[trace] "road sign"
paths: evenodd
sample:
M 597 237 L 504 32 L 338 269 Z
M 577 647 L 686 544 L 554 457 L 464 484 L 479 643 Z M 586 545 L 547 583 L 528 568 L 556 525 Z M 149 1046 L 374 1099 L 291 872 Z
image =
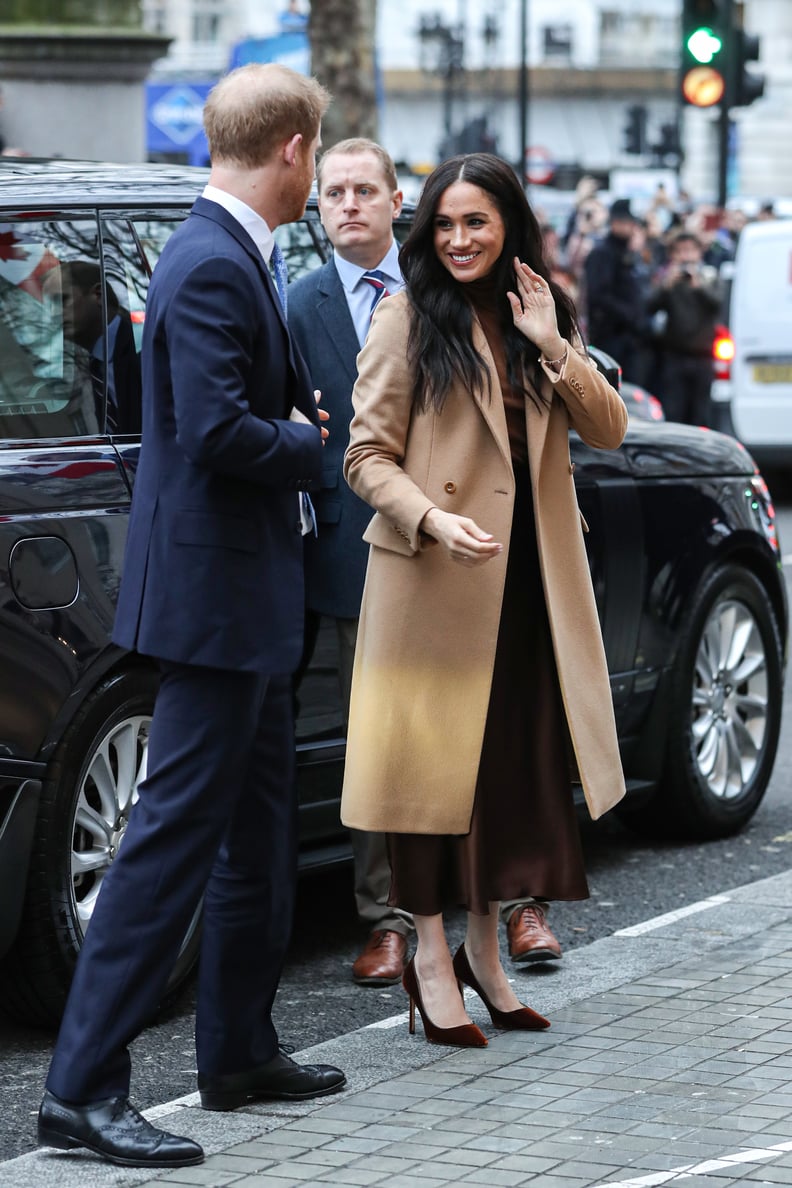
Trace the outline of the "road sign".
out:
M 556 166 L 549 150 L 542 146 L 528 146 L 525 151 L 525 180 L 532 184 L 547 184 L 555 174 Z

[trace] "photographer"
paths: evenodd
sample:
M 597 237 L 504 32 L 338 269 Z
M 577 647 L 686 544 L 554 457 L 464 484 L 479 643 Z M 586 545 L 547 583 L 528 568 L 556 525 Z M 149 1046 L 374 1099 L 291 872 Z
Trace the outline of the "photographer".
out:
M 712 347 L 721 303 L 721 291 L 716 270 L 702 263 L 703 247 L 698 238 L 689 232 L 680 232 L 669 245 L 669 260 L 650 296 L 649 304 L 659 348 L 660 364 L 656 393 L 660 397 L 668 420 L 706 426 L 710 421 L 710 391 L 713 375 Z

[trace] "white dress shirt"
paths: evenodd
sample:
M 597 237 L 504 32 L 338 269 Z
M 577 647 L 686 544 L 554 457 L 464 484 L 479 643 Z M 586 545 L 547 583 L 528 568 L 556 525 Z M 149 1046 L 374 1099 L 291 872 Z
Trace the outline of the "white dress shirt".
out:
M 208 184 L 204 189 L 202 197 L 223 207 L 250 235 L 268 266 L 274 243 L 273 233 L 264 219 L 246 203 L 227 192 Z

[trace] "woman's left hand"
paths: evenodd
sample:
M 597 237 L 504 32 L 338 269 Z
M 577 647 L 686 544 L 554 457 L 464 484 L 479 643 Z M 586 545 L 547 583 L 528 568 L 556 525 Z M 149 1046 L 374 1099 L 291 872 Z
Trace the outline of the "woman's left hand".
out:
M 545 358 L 554 359 L 563 354 L 565 343 L 558 329 L 554 298 L 545 279 L 516 257 L 513 264 L 519 293 L 509 291 L 507 295 L 512 310 L 514 325 L 524 336 L 537 345 Z

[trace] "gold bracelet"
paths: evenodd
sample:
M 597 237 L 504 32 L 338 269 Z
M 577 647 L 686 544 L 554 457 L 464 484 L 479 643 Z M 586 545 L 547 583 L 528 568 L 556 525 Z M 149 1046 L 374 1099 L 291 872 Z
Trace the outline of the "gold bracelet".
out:
M 544 356 L 542 356 L 542 360 L 547 366 L 555 367 L 563 364 L 566 360 L 568 352 L 568 344 L 565 344 L 564 351 L 560 358 L 552 360 L 548 359 Z

